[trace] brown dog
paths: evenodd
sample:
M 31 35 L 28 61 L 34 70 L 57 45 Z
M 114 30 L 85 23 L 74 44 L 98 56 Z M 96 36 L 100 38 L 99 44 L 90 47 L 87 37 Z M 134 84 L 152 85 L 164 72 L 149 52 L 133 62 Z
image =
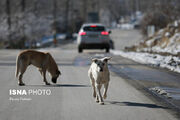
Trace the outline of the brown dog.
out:
M 54 83 L 58 82 L 57 81 L 58 76 L 62 73 L 58 70 L 58 67 L 55 61 L 51 55 L 49 54 L 51 53 L 45 53 L 33 50 L 26 50 L 22 51 L 17 57 L 16 64 L 16 77 L 18 77 L 19 75 L 19 85 L 21 86 L 25 85 L 22 80 L 23 75 L 29 65 L 33 65 L 37 67 L 37 69 L 38 67 L 40 72 L 43 77 L 43 79 L 46 85 L 50 85 L 51 84 L 47 82 L 46 77 L 46 72 L 47 70 L 50 74 L 52 78 L 52 82 Z M 20 75 L 19 74 L 20 71 Z

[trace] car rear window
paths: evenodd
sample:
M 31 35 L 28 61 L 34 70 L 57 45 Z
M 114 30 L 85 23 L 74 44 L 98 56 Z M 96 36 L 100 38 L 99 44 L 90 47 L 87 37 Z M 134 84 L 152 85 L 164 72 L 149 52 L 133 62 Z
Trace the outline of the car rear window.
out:
M 85 31 L 95 31 L 96 32 L 105 31 L 105 27 L 103 26 L 92 26 L 94 27 L 90 26 L 87 26 L 82 29 Z

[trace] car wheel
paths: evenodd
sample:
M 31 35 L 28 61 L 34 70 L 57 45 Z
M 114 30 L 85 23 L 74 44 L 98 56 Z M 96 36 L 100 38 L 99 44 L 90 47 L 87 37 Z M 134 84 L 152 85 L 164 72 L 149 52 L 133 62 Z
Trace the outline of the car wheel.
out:
M 81 53 L 83 52 L 83 49 L 79 48 L 78 47 L 78 52 Z
M 106 48 L 106 53 L 109 53 L 109 48 Z
M 110 41 L 109 45 L 110 43 L 110 48 L 113 49 L 114 49 L 114 43 L 111 39 Z

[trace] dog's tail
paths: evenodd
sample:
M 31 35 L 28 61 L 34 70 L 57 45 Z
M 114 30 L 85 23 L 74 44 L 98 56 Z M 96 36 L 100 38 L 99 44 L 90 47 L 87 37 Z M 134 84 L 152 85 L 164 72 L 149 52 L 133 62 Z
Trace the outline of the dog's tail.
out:
M 18 77 L 19 73 L 19 69 L 20 63 L 19 55 L 16 59 L 16 66 L 15 77 Z

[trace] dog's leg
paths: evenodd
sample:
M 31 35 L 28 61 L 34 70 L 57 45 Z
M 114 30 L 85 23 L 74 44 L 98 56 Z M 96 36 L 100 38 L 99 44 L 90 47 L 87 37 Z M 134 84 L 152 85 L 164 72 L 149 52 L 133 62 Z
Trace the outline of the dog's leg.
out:
M 42 71 L 43 75 L 43 79 L 46 85 L 50 85 L 51 84 L 47 82 L 46 77 L 46 70 L 44 70 Z
M 106 99 L 107 97 L 107 92 L 109 84 L 108 82 L 104 84 L 104 89 L 103 98 Z
M 99 103 L 99 98 L 97 94 L 96 97 L 96 102 Z
M 90 79 L 90 80 L 93 90 L 93 96 L 95 99 L 97 94 L 96 93 L 95 81 L 92 75 L 91 70 L 88 71 L 88 75 Z M 97 101 L 97 100 L 96 99 L 96 101 Z
M 96 91 L 94 78 L 93 80 L 92 78 L 90 79 L 93 90 L 93 96 L 95 99 L 96 95 Z
M 99 97 L 97 93 L 96 94 L 96 102 L 99 103 Z M 95 86 L 95 90 L 96 92 L 97 85 Z
M 25 64 L 24 66 L 26 67 L 21 67 L 21 72 L 20 70 L 21 74 L 19 76 L 19 86 L 24 86 L 25 85 L 22 80 L 23 75 L 26 70 L 27 66 Z
M 19 76 L 19 86 L 24 86 L 25 85 L 22 80 L 23 74 L 22 72 Z
M 99 104 L 103 105 L 104 103 L 101 93 L 100 88 L 101 90 L 102 85 L 101 84 L 97 84 L 96 86 L 99 99 L 100 99 Z
M 42 76 L 43 74 L 43 72 L 41 68 L 39 68 L 39 71 Z

